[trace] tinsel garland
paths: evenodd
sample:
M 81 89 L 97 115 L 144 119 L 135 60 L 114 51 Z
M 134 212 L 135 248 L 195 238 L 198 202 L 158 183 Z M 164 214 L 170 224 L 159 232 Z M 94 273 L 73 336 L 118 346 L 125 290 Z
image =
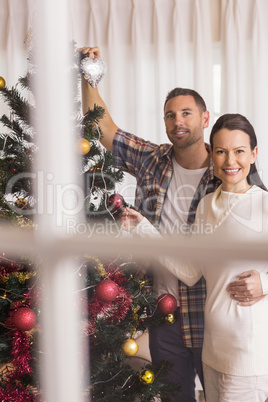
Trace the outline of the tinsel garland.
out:
M 24 283 L 31 278 L 36 276 L 38 272 L 34 271 L 32 272 L 15 272 L 3 274 L 1 272 L 0 283 L 4 283 L 7 282 L 10 276 L 11 275 L 17 278 L 20 283 Z
M 0 401 L 3 402 L 36 402 L 36 399 L 35 399 L 33 394 L 28 392 L 24 390 L 20 387 L 18 386 L 14 387 L 14 384 L 12 387 L 8 387 L 4 389 L 0 388 Z
M 19 271 L 25 268 L 26 267 L 22 264 L 19 264 L 15 262 L 9 260 L 3 257 L 0 257 L 0 275 L 1 281 L 4 277 L 8 277 L 11 274 Z
M 10 362 L 13 368 L 6 376 L 5 381 L 5 389 L 8 388 L 12 398 L 3 400 L 10 401 L 34 401 L 33 397 L 30 393 L 28 399 L 18 399 L 21 396 L 28 395 L 26 391 L 24 392 L 22 387 L 18 386 L 20 379 L 26 374 L 32 374 L 31 361 L 31 331 L 27 332 L 18 331 L 14 326 L 13 321 L 13 315 L 19 308 L 24 307 L 34 308 L 40 301 L 40 296 L 41 288 L 38 286 L 32 286 L 29 290 L 23 294 L 23 302 L 18 301 L 14 303 L 10 309 L 8 318 L 5 323 L 5 327 L 10 328 L 11 352 L 11 356 L 12 360 Z M 13 389 L 15 394 L 17 399 L 12 399 L 13 397 Z
M 33 373 L 30 365 L 31 357 L 31 349 L 30 351 L 31 338 L 23 332 L 18 331 L 14 331 L 12 335 L 12 354 L 14 357 L 11 362 L 16 369 L 11 376 L 11 380 L 17 379 L 25 374 L 25 373 L 29 374 Z
M 9 313 L 9 317 L 6 321 L 5 325 L 11 329 L 10 334 L 12 349 L 11 354 L 13 358 L 12 358 L 11 362 L 14 368 L 14 369 L 8 376 L 8 383 L 19 380 L 25 373 L 30 374 L 32 371 L 30 366 L 31 354 L 31 349 L 30 347 L 31 339 L 27 333 L 19 331 L 14 329 L 13 318 L 14 313 L 18 310 L 18 307 L 29 307 L 29 304 L 25 303 L 16 302 Z

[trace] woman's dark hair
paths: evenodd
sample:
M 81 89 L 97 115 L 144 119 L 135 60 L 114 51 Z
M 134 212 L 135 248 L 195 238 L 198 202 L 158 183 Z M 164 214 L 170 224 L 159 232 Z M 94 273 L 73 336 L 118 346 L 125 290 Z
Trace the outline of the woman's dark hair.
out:
M 250 140 L 250 145 L 252 152 L 257 145 L 257 140 L 254 128 L 251 124 L 247 119 L 247 118 L 242 115 L 238 114 L 224 114 L 216 121 L 212 128 L 210 136 L 210 143 L 212 151 L 213 149 L 213 139 L 216 133 L 222 129 L 226 128 L 231 131 L 234 130 L 240 130 L 244 132 L 249 136 Z M 257 171 L 255 163 L 251 164 L 249 173 L 247 177 L 247 180 L 250 185 L 255 185 L 267 191 L 268 191 L 261 179 Z

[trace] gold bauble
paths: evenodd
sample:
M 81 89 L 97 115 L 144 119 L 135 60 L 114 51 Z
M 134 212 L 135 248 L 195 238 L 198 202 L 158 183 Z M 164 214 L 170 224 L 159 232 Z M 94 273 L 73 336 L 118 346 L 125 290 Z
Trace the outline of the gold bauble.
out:
M 6 83 L 3 77 L 0 76 L 0 90 L 4 89 L 6 85 Z
M 176 322 L 176 318 L 174 314 L 172 313 L 168 314 L 165 317 L 165 322 L 166 324 L 171 325 L 175 323 Z
M 139 348 L 139 346 L 137 342 L 133 339 L 128 339 L 123 343 L 122 348 L 123 351 L 126 356 L 133 356 L 138 352 Z
M 86 155 L 90 150 L 91 146 L 90 147 L 90 142 L 86 139 L 84 138 L 82 138 L 78 140 L 78 149 L 80 154 L 82 155 Z
M 155 378 L 154 374 L 151 370 L 147 370 L 145 369 L 141 371 L 139 375 L 140 382 L 142 382 L 144 384 L 150 384 L 154 382 L 154 378 Z

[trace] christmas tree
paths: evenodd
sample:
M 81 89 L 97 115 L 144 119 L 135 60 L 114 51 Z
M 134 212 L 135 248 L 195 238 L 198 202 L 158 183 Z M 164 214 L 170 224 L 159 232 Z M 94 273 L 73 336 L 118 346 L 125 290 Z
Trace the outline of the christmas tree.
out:
M 87 387 L 85 391 L 85 401 L 152 401 L 155 397 L 179 391 L 179 384 L 168 384 L 163 381 L 169 369 L 169 365 L 165 361 L 156 366 L 148 363 L 134 369 L 133 360 L 138 350 L 137 337 L 150 327 L 164 321 L 168 325 L 172 325 L 176 317 L 166 312 L 155 319 L 156 301 L 142 267 L 137 264 L 131 256 L 123 259 L 119 254 L 115 259 L 108 256 L 83 255 L 75 257 L 77 262 L 76 275 L 83 279 L 83 287 L 79 292 L 82 309 L 81 336 L 84 342 L 89 346 L 90 372 L 81 368 Z M 43 401 L 39 382 L 40 372 L 38 357 L 41 352 L 38 343 L 40 304 L 42 289 L 39 279 L 39 262 L 22 256 L 18 263 L 7 257 L 4 250 L 0 250 L 0 325 L 0 401 Z M 31 88 L 31 71 L 24 77 L 19 79 L 18 85 L 9 89 L 5 85 L 4 79 L 0 77 L 0 94 L 10 109 L 10 116 L 2 116 L 1 121 L 8 131 L 0 134 L 0 175 L 1 179 L 0 194 L 0 220 L 13 222 L 26 230 L 38 230 L 34 222 L 34 208 L 36 203 L 31 178 L 31 166 L 38 152 L 35 142 L 34 124 L 29 119 L 31 109 L 35 109 L 34 98 Z M 81 173 L 84 177 L 85 191 L 85 216 L 88 224 L 93 226 L 98 222 L 105 230 L 115 228 L 114 233 L 118 233 L 117 215 L 126 204 L 120 194 L 115 194 L 115 185 L 123 179 L 123 172 L 114 168 L 112 153 L 104 149 L 99 142 L 102 134 L 98 124 L 105 111 L 97 105 L 82 118 L 78 91 L 75 95 L 75 117 L 79 131 L 77 142 L 77 148 L 81 156 Z M 79 88 L 80 73 L 78 55 L 76 55 L 74 72 L 76 73 Z M 21 97 L 20 88 L 29 92 L 28 98 Z

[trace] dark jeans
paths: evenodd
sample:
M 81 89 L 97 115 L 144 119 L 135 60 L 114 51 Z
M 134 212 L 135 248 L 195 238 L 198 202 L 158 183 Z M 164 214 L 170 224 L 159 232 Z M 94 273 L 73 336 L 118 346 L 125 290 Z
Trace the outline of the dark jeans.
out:
M 201 352 L 202 348 L 186 348 L 183 341 L 178 308 L 177 315 L 177 319 L 175 323 L 171 325 L 164 324 L 154 328 L 149 331 L 149 345 L 153 364 L 163 360 L 167 360 L 171 362 L 173 366 L 166 380 L 174 382 L 179 382 L 181 385 L 181 392 L 176 396 L 166 398 L 162 398 L 162 402 L 192 402 L 196 401 L 195 396 L 195 377 L 197 372 L 204 390 L 203 371 L 202 372 Z

